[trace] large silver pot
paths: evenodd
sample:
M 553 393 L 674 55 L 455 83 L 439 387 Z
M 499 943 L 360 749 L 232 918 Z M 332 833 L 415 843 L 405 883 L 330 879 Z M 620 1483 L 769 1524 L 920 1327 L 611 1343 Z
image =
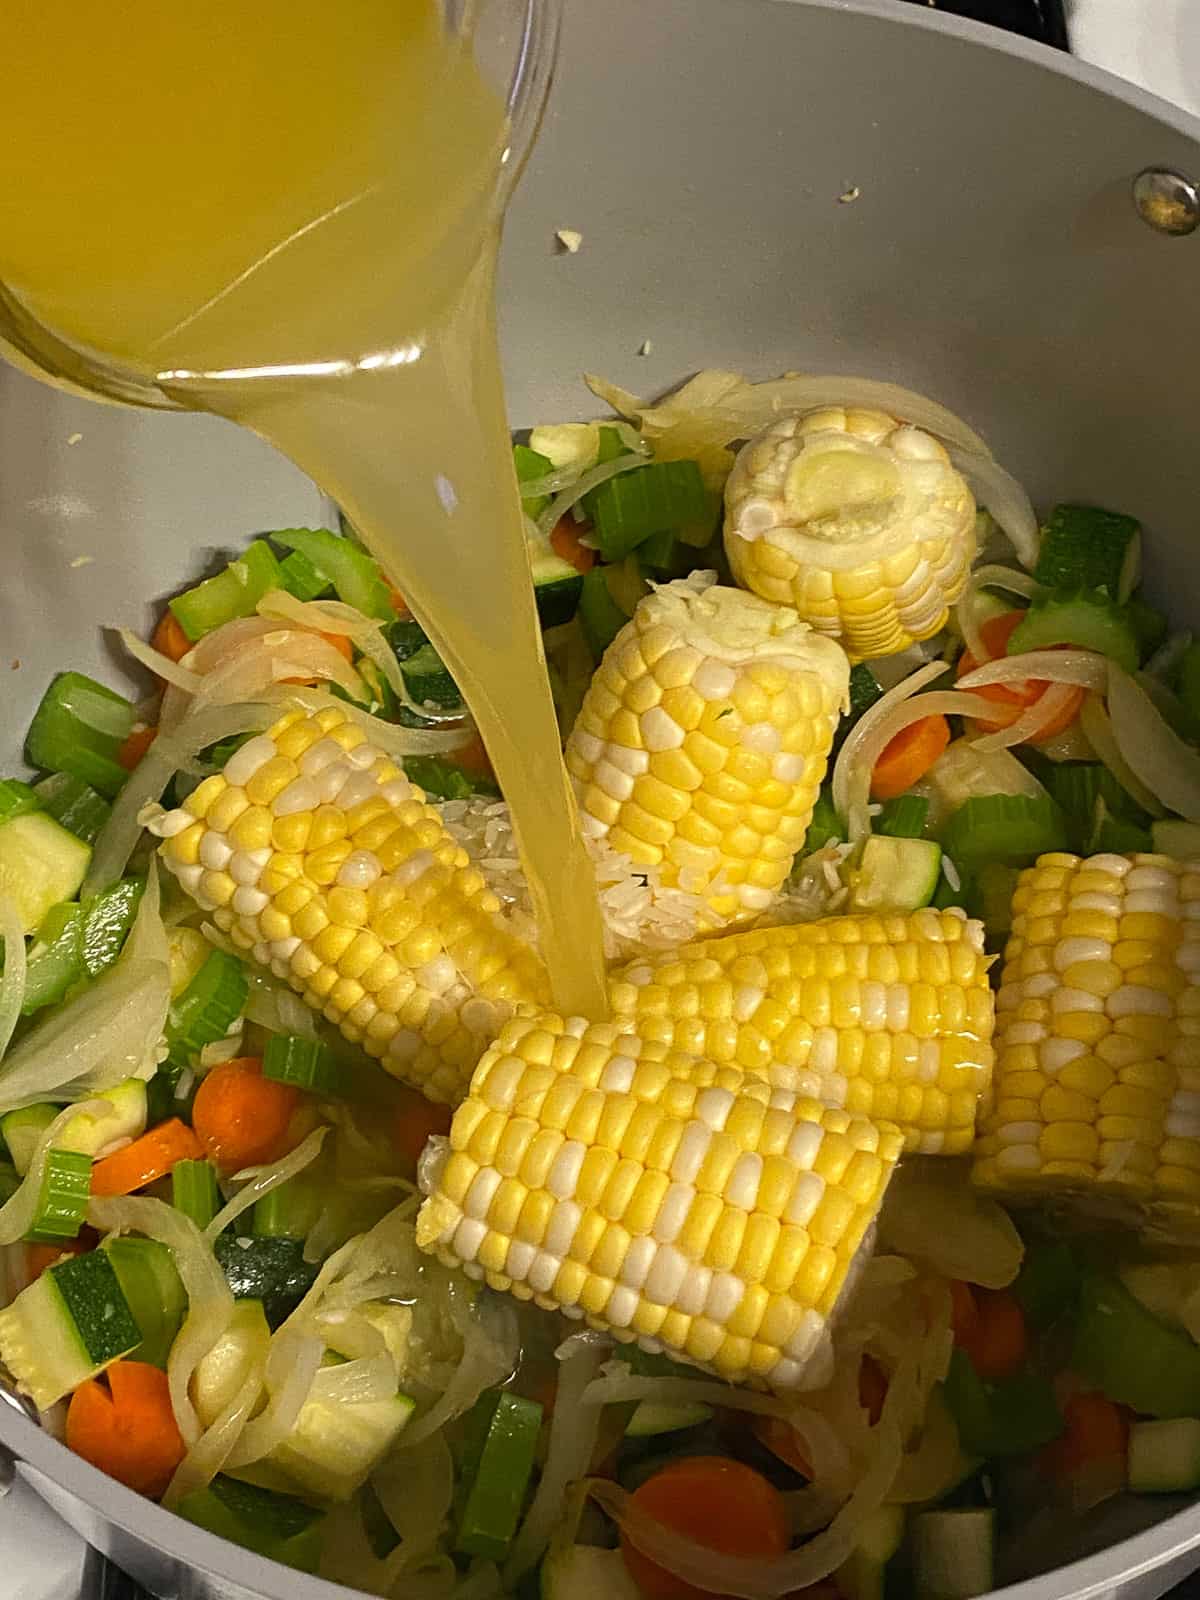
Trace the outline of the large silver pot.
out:
M 1138 512 L 1151 532 L 1153 593 L 1197 602 L 1192 543 L 1199 501 L 1200 239 L 1163 237 L 1134 212 L 1130 182 L 1143 167 L 1170 166 L 1200 177 L 1200 123 L 1132 87 L 1041 48 L 884 0 L 572 0 L 552 108 L 510 220 L 502 292 L 510 397 L 515 424 L 586 412 L 577 374 L 585 368 L 649 393 L 704 365 L 743 368 L 763 376 L 788 368 L 869 373 L 923 388 L 970 417 L 1039 501 L 1080 496 Z M 97 622 L 147 623 L 151 603 L 242 531 L 312 518 L 319 508 L 313 489 L 263 448 L 214 422 L 93 409 L 7 372 L 0 376 L 0 516 L 9 568 L 0 604 L 8 677 L 6 771 L 45 679 L 64 663 L 112 674 Z M 189 1600 L 334 1600 L 348 1591 L 288 1572 L 207 1535 L 119 1487 L 0 1404 L 0 1442 L 67 1521 L 162 1595 Z M 1040 1558 L 1046 1572 L 1006 1591 L 1012 1600 L 1155 1597 L 1200 1562 L 1200 1510 L 1126 1502 Z M 582 231 L 578 255 L 555 253 L 556 229 Z

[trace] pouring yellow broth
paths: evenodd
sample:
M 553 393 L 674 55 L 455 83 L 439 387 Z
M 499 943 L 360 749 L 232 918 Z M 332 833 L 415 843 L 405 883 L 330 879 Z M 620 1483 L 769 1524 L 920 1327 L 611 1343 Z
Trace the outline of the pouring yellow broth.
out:
M 229 1 L 192 14 L 145 3 L 72 7 L 69 15 L 22 3 L 10 21 L 22 64 L 0 126 L 0 277 L 46 327 L 157 383 L 186 405 L 231 417 L 275 442 L 336 498 L 395 577 L 461 684 L 517 816 L 558 1004 L 597 1017 L 604 1005 L 599 921 L 587 889 L 589 871 L 562 768 L 508 450 L 493 328 L 491 284 L 507 127 L 501 104 L 479 74 L 468 42 L 447 38 L 435 0 L 246 8 Z M 48 125 L 36 86 L 57 83 L 61 107 Z

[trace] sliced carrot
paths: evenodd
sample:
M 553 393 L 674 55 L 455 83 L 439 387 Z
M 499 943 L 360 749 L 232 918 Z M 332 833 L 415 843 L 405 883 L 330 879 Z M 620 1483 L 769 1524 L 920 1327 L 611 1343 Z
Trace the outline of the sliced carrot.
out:
M 812 1479 L 813 1472 L 804 1435 L 781 1418 L 772 1416 L 760 1416 L 753 1419 L 752 1430 L 760 1442 L 782 1461 L 805 1478 Z M 869 1356 L 863 1356 L 859 1370 L 859 1399 L 872 1427 L 878 1422 L 888 1390 L 887 1377 L 882 1368 Z
M 465 771 L 476 776 L 489 777 L 494 775 L 492 764 L 482 740 L 477 732 L 463 744 L 455 747 L 449 752 L 448 759 Z
M 409 1167 L 415 1170 L 419 1158 L 429 1138 L 449 1133 L 452 1115 L 452 1107 L 432 1102 L 416 1090 L 403 1088 L 393 1123 L 393 1140 L 398 1152 Z
M 202 1158 L 203 1151 L 194 1131 L 177 1117 L 157 1125 L 123 1148 L 95 1163 L 91 1175 L 91 1192 L 96 1195 L 115 1196 L 130 1194 L 167 1175 L 178 1160 Z
M 1028 1341 L 1024 1315 L 1019 1303 L 1010 1292 L 973 1288 L 971 1292 L 976 1308 L 976 1320 L 960 1334 L 956 1333 L 956 1341 L 969 1357 L 978 1375 L 985 1380 L 994 1381 L 1010 1376 L 1023 1364 L 1027 1353 Z
M 66 1257 L 85 1253 L 96 1247 L 98 1236 L 89 1228 L 84 1228 L 75 1239 L 62 1241 L 52 1244 L 26 1244 L 26 1274 L 29 1282 L 34 1281 L 47 1269 Z
M 74 1391 L 66 1418 L 66 1443 L 74 1453 L 139 1493 L 156 1499 L 163 1494 L 186 1451 L 173 1413 L 166 1372 L 145 1363 L 123 1360 L 108 1367 L 103 1380 L 87 1380 Z
M 877 800 L 888 800 L 903 794 L 929 771 L 950 742 L 949 724 L 944 716 L 935 715 L 923 719 L 902 730 L 887 744 L 876 763 L 871 780 L 871 796 Z
M 300 1100 L 300 1092 L 292 1086 L 263 1077 L 261 1059 L 252 1057 L 229 1060 L 214 1067 L 203 1077 L 193 1103 L 193 1128 L 205 1154 L 222 1169 L 232 1172 L 251 1165 L 265 1164 L 280 1159 L 295 1144 L 292 1118 Z
M 174 662 L 179 662 L 193 647 L 193 643 L 169 607 L 164 610 L 151 638 L 152 647 Z
M 763 1558 L 780 1557 L 790 1546 L 790 1525 L 783 1499 L 765 1477 L 740 1462 L 720 1456 L 698 1456 L 676 1460 L 646 1480 L 632 1495 L 636 1505 L 661 1524 L 718 1553 Z M 634 1547 L 623 1533 L 620 1545 L 627 1568 L 646 1600 L 708 1600 L 708 1594 L 655 1564 Z
M 1036 1464 L 1045 1475 L 1058 1479 L 1070 1478 L 1097 1462 L 1124 1460 L 1127 1453 L 1131 1412 L 1097 1392 L 1080 1392 L 1071 1396 L 1063 1405 L 1064 1433 L 1039 1453 Z
M 118 748 L 116 759 L 122 767 L 131 772 L 138 766 L 157 736 L 157 727 L 147 726 L 134 729 Z
M 393 610 L 400 619 L 410 620 L 413 615 L 402 593 L 396 586 L 389 583 L 389 599 Z
M 590 524 L 577 524 L 569 513 L 558 521 L 550 535 L 551 548 L 560 559 L 570 564 L 581 574 L 589 572 L 596 563 L 596 551 L 581 543 L 581 535 L 589 531 Z
M 1026 710 L 1037 703 L 1051 685 L 1047 680 L 1031 679 L 1000 685 L 989 685 L 969 691 L 991 702 L 995 708 L 994 714 L 978 719 L 979 727 L 994 730 L 1009 726 Z M 986 620 L 980 629 L 981 638 L 993 660 L 1006 656 L 1010 637 L 1025 617 L 1025 611 L 1016 610 Z M 1041 743 L 1061 733 L 1075 721 L 1082 705 L 1085 690 L 1073 686 L 1061 710 L 1041 727 L 1033 743 Z M 955 672 L 959 679 L 980 665 L 968 650 L 960 658 Z

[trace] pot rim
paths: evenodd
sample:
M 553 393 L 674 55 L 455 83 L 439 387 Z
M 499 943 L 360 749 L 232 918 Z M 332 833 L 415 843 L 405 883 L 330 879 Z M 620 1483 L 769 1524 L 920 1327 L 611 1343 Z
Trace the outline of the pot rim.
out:
M 32 1472 L 28 1479 L 36 1490 L 39 1476 L 136 1540 L 156 1546 L 166 1557 L 224 1582 L 240 1585 L 265 1600 L 370 1600 L 359 1591 L 287 1568 L 184 1521 L 115 1481 L 73 1453 L 14 1408 L 0 1404 L 0 1441 Z M 1013 57 L 1040 71 L 1063 77 L 1126 105 L 1196 143 L 1200 165 L 1200 118 L 1138 85 L 1060 51 L 987 25 L 891 0 L 719 0 L 757 9 L 778 5 L 867 16 L 888 25 L 949 35 L 994 53 Z M 1200 1504 L 1170 1515 L 1148 1529 L 1075 1562 L 992 1593 L 1006 1600 L 1047 1600 L 1047 1582 L 1052 1580 L 1054 1593 L 1071 1595 L 1071 1600 L 1103 1600 L 1119 1584 L 1141 1577 L 1200 1544 Z

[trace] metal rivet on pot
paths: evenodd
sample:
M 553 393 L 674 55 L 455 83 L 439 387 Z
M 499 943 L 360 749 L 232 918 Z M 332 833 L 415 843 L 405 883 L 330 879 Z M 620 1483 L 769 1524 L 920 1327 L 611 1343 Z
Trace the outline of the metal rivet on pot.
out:
M 1138 174 L 1133 183 L 1133 198 L 1138 213 L 1148 226 L 1161 233 L 1174 236 L 1188 235 L 1200 227 L 1200 185 L 1173 169 L 1150 167 Z

